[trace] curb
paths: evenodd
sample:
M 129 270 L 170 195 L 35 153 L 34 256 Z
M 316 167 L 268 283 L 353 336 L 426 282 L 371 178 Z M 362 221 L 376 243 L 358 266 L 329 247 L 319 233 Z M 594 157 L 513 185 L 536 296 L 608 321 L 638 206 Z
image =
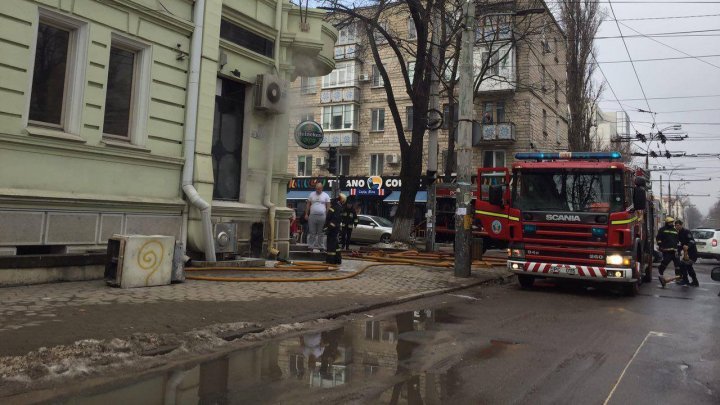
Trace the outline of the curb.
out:
M 503 276 L 487 278 L 478 280 L 462 285 L 443 288 L 416 293 L 381 302 L 362 305 L 330 312 L 316 312 L 310 315 L 298 318 L 297 322 L 307 322 L 319 319 L 335 319 L 342 316 L 363 312 L 370 311 L 415 300 L 457 291 L 491 283 L 497 281 L 506 282 L 515 276 L 514 274 L 503 275 Z M 270 325 L 265 328 L 270 328 Z

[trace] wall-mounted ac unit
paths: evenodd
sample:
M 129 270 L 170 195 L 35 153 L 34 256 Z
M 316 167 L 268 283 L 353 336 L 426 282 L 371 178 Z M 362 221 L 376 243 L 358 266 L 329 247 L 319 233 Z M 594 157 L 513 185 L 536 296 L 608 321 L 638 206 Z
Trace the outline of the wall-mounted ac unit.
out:
M 171 283 L 175 239 L 171 236 L 149 235 L 114 235 L 108 240 L 107 255 L 107 260 L 104 277 L 109 285 L 125 288 L 142 287 L 162 285 L 167 285 Z
M 215 251 L 218 253 L 237 253 L 237 224 L 233 223 L 215 223 L 214 238 Z
M 387 154 L 385 157 L 386 162 L 389 164 L 399 164 L 400 162 L 400 158 L 398 154 Z
M 315 165 L 318 166 L 324 166 L 327 164 L 326 159 L 325 157 L 317 157 L 315 160 Z
M 255 105 L 256 109 L 263 110 L 269 113 L 281 114 L 287 111 L 287 100 L 288 98 L 287 83 L 276 76 L 269 74 L 262 74 L 257 76 L 255 87 Z
M 367 82 L 371 80 L 371 79 L 370 75 L 366 74 L 360 74 L 358 78 L 359 81 L 362 82 Z

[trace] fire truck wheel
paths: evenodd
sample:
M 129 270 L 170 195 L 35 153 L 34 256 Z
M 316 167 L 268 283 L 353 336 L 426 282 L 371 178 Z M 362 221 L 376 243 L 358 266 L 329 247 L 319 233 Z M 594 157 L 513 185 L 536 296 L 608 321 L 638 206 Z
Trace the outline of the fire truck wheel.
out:
M 532 288 L 534 283 L 535 277 L 526 275 L 518 275 L 518 281 L 522 289 L 528 289 Z

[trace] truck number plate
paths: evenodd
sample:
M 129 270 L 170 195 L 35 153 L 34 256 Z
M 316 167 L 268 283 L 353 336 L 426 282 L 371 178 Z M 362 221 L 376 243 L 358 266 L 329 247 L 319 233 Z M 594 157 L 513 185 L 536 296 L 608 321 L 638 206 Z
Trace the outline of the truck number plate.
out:
M 554 274 L 560 274 L 575 275 L 577 274 L 577 270 L 576 266 L 572 265 L 553 265 L 551 268 L 551 272 Z

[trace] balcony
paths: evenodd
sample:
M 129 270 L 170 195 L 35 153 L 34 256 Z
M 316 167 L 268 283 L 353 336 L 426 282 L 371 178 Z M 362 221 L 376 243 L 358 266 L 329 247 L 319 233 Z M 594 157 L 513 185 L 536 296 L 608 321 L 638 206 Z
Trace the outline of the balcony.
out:
M 498 124 L 482 124 L 480 133 L 473 132 L 473 146 L 479 146 L 486 143 L 512 143 L 516 141 L 516 131 L 514 123 L 502 123 Z
M 345 87 L 343 88 L 339 88 L 325 89 L 321 90 L 320 96 L 321 103 L 325 104 L 327 103 L 350 102 L 359 102 L 360 98 L 360 89 L 356 87 Z M 352 86 L 356 85 L 348 81 L 347 85 Z
M 337 131 L 331 131 L 333 132 L 326 131 L 324 134 L 324 138 L 319 148 L 338 147 L 357 148 L 359 145 L 359 132 L 352 130 L 339 130 Z

